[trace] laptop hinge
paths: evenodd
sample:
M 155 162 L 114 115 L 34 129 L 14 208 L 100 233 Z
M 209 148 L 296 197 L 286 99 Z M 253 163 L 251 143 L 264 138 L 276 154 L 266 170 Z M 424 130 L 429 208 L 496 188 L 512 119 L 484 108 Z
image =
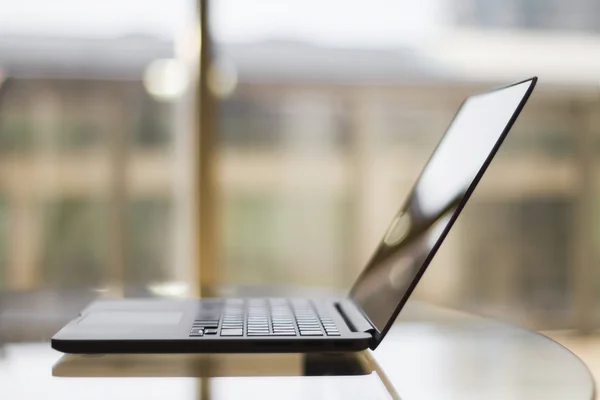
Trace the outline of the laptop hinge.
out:
M 358 308 L 351 300 L 347 299 L 336 303 L 335 306 L 340 314 L 344 319 L 349 328 L 353 331 L 358 332 L 362 332 L 375 333 L 376 330 L 367 319 L 366 319 Z

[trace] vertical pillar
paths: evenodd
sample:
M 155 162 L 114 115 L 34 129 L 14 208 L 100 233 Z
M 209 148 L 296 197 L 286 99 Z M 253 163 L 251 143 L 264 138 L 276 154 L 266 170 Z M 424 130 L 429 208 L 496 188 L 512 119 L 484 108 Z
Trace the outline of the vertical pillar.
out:
M 194 146 L 195 150 L 195 166 L 194 170 L 195 196 L 194 202 L 196 211 L 194 217 L 196 223 L 195 234 L 198 246 L 195 250 L 196 267 L 200 290 L 218 283 L 218 270 L 217 259 L 218 233 L 216 223 L 217 214 L 215 188 L 215 119 L 216 107 L 215 100 L 208 87 L 208 71 L 210 67 L 212 58 L 212 49 L 209 26 L 209 0 L 198 0 L 201 41 L 198 87 L 197 89 L 198 97 L 197 105 L 198 109 L 196 125 L 197 129 Z
M 131 109 L 122 103 L 130 99 L 130 93 L 117 87 L 110 92 L 115 98 L 115 107 L 113 108 L 115 125 L 109 140 L 109 210 L 108 230 L 109 234 L 108 243 L 108 273 L 106 281 L 110 288 L 112 295 L 119 297 L 124 294 L 125 274 L 125 259 L 127 234 L 127 226 L 128 184 L 127 180 L 128 160 L 128 151 L 127 116 L 124 110 Z
M 594 314 L 596 299 L 595 291 L 597 278 L 596 269 L 595 244 L 595 224 L 596 218 L 594 161 L 594 136 L 592 132 L 591 121 L 593 114 L 590 108 L 578 103 L 574 103 L 571 108 L 573 126 L 577 127 L 574 131 L 574 154 L 573 158 L 575 183 L 575 192 L 572 249 L 572 263 L 569 267 L 571 288 L 573 326 L 581 333 L 591 333 L 594 328 Z

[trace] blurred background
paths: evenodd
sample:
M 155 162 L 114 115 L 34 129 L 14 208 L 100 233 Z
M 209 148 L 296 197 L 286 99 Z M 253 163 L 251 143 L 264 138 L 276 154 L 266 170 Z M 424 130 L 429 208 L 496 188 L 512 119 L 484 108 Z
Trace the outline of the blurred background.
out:
M 538 329 L 572 329 L 588 333 L 600 325 L 599 200 L 596 188 L 600 143 L 600 3 L 593 0 L 508 0 L 500 2 L 481 0 L 261 1 L 123 0 L 119 1 L 25 0 L 3 4 L 0 14 L 0 287 L 4 293 L 87 288 L 118 291 L 130 286 L 146 287 L 159 294 L 194 294 L 203 284 L 281 284 L 346 290 L 357 276 L 465 96 L 538 74 L 539 86 L 418 289 L 417 298 L 456 308 L 486 314 Z

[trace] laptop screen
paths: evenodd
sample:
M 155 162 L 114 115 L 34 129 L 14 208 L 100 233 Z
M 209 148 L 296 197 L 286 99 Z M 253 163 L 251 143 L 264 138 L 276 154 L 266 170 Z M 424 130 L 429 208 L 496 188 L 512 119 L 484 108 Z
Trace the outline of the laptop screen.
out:
M 399 312 L 446 235 L 511 126 L 535 84 L 536 78 L 501 89 L 468 98 L 463 104 L 422 172 L 405 204 L 394 218 L 378 247 L 351 291 L 350 296 L 361 308 L 379 332 L 385 333 Z

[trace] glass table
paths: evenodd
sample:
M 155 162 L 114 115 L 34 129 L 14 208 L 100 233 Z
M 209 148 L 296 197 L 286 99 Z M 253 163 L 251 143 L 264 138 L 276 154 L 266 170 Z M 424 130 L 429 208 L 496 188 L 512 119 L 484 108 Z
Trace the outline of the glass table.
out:
M 594 382 L 585 365 L 567 349 L 539 334 L 491 320 L 416 302 L 409 303 L 380 347 L 374 351 L 345 354 L 263 354 L 103 355 L 99 356 L 65 355 L 50 349 L 48 338 L 95 296 L 86 291 L 37 292 L 0 294 L 0 394 L 3 399 L 133 399 L 343 399 L 552 399 L 589 400 L 594 398 Z

